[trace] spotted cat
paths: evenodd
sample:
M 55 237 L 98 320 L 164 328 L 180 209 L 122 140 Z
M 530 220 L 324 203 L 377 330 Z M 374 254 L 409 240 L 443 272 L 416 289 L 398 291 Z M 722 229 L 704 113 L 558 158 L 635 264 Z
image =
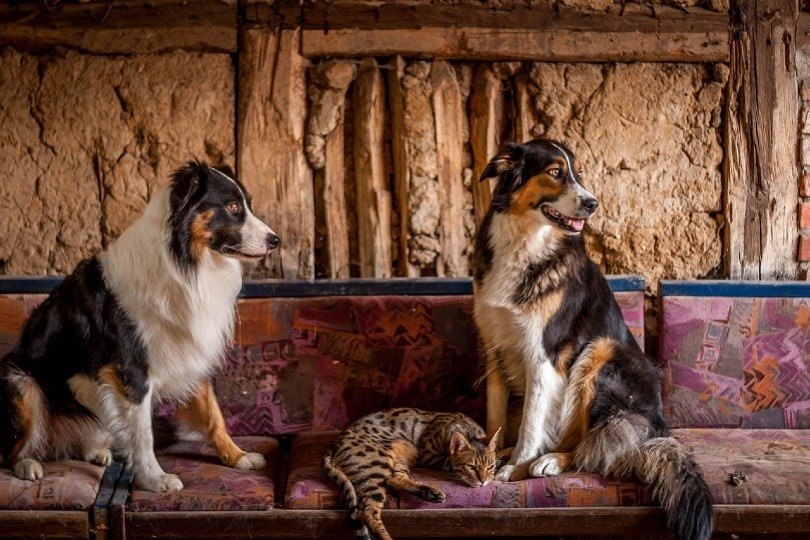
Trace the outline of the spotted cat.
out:
M 473 487 L 484 486 L 493 479 L 497 467 L 496 450 L 500 429 L 487 443 L 485 430 L 474 421 L 462 413 L 440 413 L 411 408 L 395 408 L 365 416 L 348 427 L 329 448 L 323 457 L 322 465 L 325 472 L 341 489 L 355 525 L 355 536 L 368 540 L 373 535 L 380 540 L 392 540 L 381 519 L 381 511 L 387 495 L 387 488 L 408 492 L 427 501 L 439 503 L 445 500 L 445 494 L 433 486 L 414 480 L 409 473 L 414 465 L 453 472 L 461 480 Z

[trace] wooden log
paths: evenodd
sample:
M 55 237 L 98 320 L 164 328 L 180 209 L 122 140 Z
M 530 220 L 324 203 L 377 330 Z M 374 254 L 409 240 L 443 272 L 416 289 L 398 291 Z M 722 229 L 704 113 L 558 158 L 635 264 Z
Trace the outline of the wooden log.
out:
M 90 531 L 88 513 L 80 511 L 38 510 L 4 510 L 0 514 L 0 538 L 7 539 L 18 539 L 45 538 L 61 540 L 76 539 L 87 539 Z
M 334 279 L 350 277 L 350 254 L 348 214 L 346 201 L 344 123 L 346 92 L 354 77 L 356 70 L 353 63 L 336 60 L 321 63 L 310 70 L 309 91 L 310 101 L 305 150 L 309 163 L 315 171 L 315 195 L 316 227 L 322 227 L 318 231 L 318 236 L 324 239 L 316 238 L 316 262 L 319 274 Z
M 404 116 L 404 98 L 402 94 L 402 78 L 404 74 L 405 62 L 401 56 L 397 56 L 392 59 L 393 64 L 386 72 L 388 96 L 391 120 L 391 140 L 393 164 L 394 186 L 399 222 L 399 257 L 397 269 L 398 276 L 409 277 L 419 277 L 421 273 L 419 267 L 411 263 L 408 258 L 410 231 L 409 193 L 410 179 L 408 149 Z
M 470 100 L 470 141 L 472 149 L 474 164 L 472 184 L 476 225 L 480 224 L 489 207 L 494 183 L 491 179 L 480 181 L 481 174 L 490 160 L 498 151 L 501 144 L 500 133 L 503 114 L 503 99 L 501 89 L 501 82 L 488 65 L 482 64 L 478 68 L 474 77 Z
M 437 175 L 439 187 L 439 194 L 442 202 L 440 234 L 440 249 L 436 266 L 438 276 L 458 277 L 469 275 L 469 262 L 464 253 L 466 245 L 464 222 L 463 158 L 463 130 L 462 119 L 465 113 L 465 107 L 453 67 L 447 61 L 434 61 L 431 72 L 432 97 L 436 132 Z
M 303 28 L 302 51 L 307 57 L 372 55 L 381 56 L 399 54 L 410 57 L 451 59 L 614 62 L 619 61 L 718 62 L 728 60 L 728 27 L 726 14 L 695 8 L 687 12 L 666 6 L 656 5 L 656 18 L 646 13 L 600 13 L 564 8 L 557 10 L 553 7 L 512 5 L 507 9 L 461 5 L 422 5 L 362 2 L 341 2 L 340 9 L 330 9 L 329 3 L 313 2 L 301 6 L 300 17 Z
M 799 169 L 797 162 L 797 142 L 799 105 L 795 50 L 798 14 L 798 6 L 794 0 L 741 0 L 734 4 L 728 103 L 726 114 L 726 151 L 725 244 L 727 252 L 725 258 L 728 276 L 733 279 L 795 279 L 797 274 L 797 214 Z
M 522 143 L 535 138 L 533 131 L 534 128 L 539 122 L 534 105 L 534 101 L 529 88 L 528 73 L 522 72 L 517 74 L 515 81 L 515 99 L 516 113 L 515 126 L 516 142 Z
M 239 61 L 239 96 L 237 116 L 237 167 L 240 178 L 253 195 L 254 212 L 281 236 L 281 245 L 265 262 L 269 276 L 289 278 L 314 278 L 314 209 L 312 173 L 307 164 L 303 149 L 304 132 L 307 109 L 305 87 L 306 61 L 298 52 L 301 31 L 253 28 L 244 30 Z
M 233 0 L 199 0 L 192 2 L 181 0 L 117 0 L 113 2 L 95 0 L 88 2 L 54 2 L 48 10 L 39 2 L 4 2 L 0 7 L 0 46 L 9 45 L 23 51 L 41 51 L 56 46 L 71 47 L 88 53 L 109 54 L 145 54 L 180 49 L 212 52 L 233 53 L 237 51 L 237 2 Z
M 391 244 L 391 199 L 387 184 L 383 151 L 385 114 L 385 90 L 382 76 L 375 59 L 365 59 L 360 65 L 354 87 L 354 157 L 357 200 L 358 240 L 361 277 L 373 277 L 382 278 L 391 277 L 392 269 Z

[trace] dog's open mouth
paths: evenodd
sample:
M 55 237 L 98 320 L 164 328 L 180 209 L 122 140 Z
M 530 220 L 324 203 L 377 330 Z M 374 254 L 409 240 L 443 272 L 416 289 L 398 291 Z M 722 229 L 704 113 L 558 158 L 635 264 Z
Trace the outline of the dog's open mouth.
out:
M 541 209 L 544 215 L 550 220 L 555 223 L 564 230 L 575 232 L 580 232 L 583 230 L 586 220 L 581 218 L 575 218 L 564 215 L 547 205 L 542 205 Z

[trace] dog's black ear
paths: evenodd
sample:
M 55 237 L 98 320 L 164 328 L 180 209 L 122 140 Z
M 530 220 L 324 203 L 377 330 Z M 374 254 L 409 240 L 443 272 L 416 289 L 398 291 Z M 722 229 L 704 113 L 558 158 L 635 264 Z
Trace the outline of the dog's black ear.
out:
M 482 173 L 479 181 L 483 181 L 489 178 L 499 177 L 504 173 L 515 169 L 521 165 L 526 151 L 522 145 L 514 143 L 508 143 L 497 155 L 492 158 Z
M 206 166 L 202 163 L 198 161 L 191 161 L 183 167 L 176 170 L 172 176 L 170 202 L 173 216 L 180 216 L 188 206 L 191 200 L 200 188 Z
M 233 179 L 236 176 L 234 171 L 229 165 L 225 164 L 221 164 L 214 167 L 216 169 Z

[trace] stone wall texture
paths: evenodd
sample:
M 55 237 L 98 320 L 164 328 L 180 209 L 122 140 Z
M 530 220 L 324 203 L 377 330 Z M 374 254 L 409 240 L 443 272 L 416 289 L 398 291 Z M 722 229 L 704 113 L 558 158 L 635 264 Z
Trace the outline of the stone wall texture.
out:
M 116 237 L 141 211 L 156 188 L 166 183 L 172 171 L 190 159 L 233 165 L 234 147 L 235 87 L 233 62 L 229 55 L 177 52 L 165 54 L 126 57 L 86 55 L 71 51 L 40 56 L 19 53 L 8 48 L 0 53 L 0 166 L 4 172 L 4 181 L 0 182 L 0 274 L 21 275 L 68 274 L 78 261 L 97 252 L 112 238 Z

